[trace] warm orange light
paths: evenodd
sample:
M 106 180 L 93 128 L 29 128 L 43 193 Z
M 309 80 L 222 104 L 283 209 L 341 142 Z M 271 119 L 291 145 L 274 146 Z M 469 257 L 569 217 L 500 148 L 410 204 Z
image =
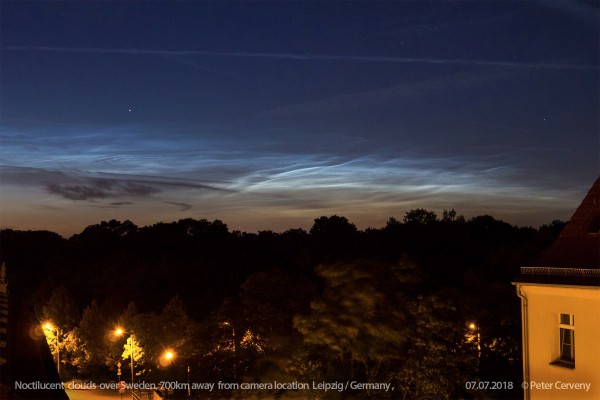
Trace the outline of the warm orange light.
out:
M 124 332 L 125 331 L 121 328 L 116 328 L 115 331 L 115 333 L 117 336 L 121 336 Z
M 470 322 L 469 327 L 471 330 L 475 330 L 476 328 L 476 327 L 475 323 L 471 323 Z
M 162 355 L 159 360 L 161 366 L 166 367 L 170 365 L 174 360 L 176 356 L 176 354 L 173 350 L 169 349 L 167 349 Z
M 45 329 L 50 330 L 54 330 L 54 329 L 53 325 L 49 322 L 46 322 L 43 326 Z

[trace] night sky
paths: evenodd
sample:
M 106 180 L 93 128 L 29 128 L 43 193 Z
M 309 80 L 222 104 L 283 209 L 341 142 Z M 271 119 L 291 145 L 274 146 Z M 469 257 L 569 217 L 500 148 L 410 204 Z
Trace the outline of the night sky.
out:
M 0 8 L 0 228 L 47 229 L 68 236 L 103 220 L 128 218 L 139 226 L 188 218 L 222 219 L 232 229 L 247 231 L 309 228 L 320 215 L 343 215 L 360 227 L 382 227 L 391 215 L 401 219 L 407 210 L 423 207 L 438 212 L 453 208 L 467 217 L 488 214 L 514 224 L 536 226 L 570 216 L 600 172 L 599 11 L 596 1 L 448 2 L 20 2 L 2 1 Z

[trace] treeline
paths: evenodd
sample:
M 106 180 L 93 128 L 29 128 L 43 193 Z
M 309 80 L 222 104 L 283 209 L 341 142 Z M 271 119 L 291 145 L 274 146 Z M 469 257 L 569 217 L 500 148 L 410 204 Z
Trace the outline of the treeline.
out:
M 520 306 L 511 284 L 521 266 L 531 262 L 553 241 L 564 225 L 558 220 L 537 229 L 512 226 L 487 215 L 468 219 L 446 210 L 441 217 L 425 209 L 408 211 L 401 221 L 391 217 L 384 228 L 360 230 L 343 216 L 318 217 L 309 232 L 297 228 L 281 233 L 266 231 L 255 234 L 229 230 L 223 222 L 187 219 L 140 228 L 128 220 L 101 222 L 66 240 L 51 232 L 0 231 L 1 259 L 7 264 L 12 295 L 35 304 L 41 319 L 49 319 L 60 328 L 63 375 L 86 377 L 115 376 L 119 358 L 128 372 L 127 350 L 133 348 L 137 372 L 147 379 L 173 378 L 186 382 L 185 369 L 189 365 L 193 381 L 211 380 L 264 382 L 279 381 L 337 381 L 390 382 L 397 388 L 394 392 L 358 391 L 351 397 L 394 398 L 443 398 L 476 395 L 465 390 L 464 381 L 478 379 L 515 381 L 514 391 L 497 392 L 496 396 L 516 397 L 520 386 Z M 161 358 L 166 349 L 173 349 L 179 356 L 168 368 Z M 293 391 L 272 392 L 272 396 L 307 398 L 310 394 Z M 314 397 L 342 398 L 343 392 L 315 392 Z M 131 334 L 114 338 L 114 327 L 124 326 Z M 242 391 L 227 396 L 250 396 L 253 391 Z M 127 347 L 124 339 L 133 333 L 133 346 Z

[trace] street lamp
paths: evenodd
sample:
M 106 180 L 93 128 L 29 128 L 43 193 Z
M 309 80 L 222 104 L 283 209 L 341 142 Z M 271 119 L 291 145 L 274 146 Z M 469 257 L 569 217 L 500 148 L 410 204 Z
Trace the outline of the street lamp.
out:
M 190 366 L 188 361 L 187 370 L 187 381 L 188 379 L 187 396 L 190 397 L 191 397 L 191 393 L 190 376 Z
M 478 360 L 478 365 L 481 357 L 481 339 L 479 327 L 475 322 L 470 322 L 472 323 L 469 323 L 468 327 L 471 331 L 475 332 L 477 340 Z
M 43 326 L 44 329 L 51 332 L 55 334 L 56 342 L 56 351 L 57 353 L 56 358 L 57 370 L 60 377 L 60 346 L 59 348 L 60 343 L 59 338 L 60 340 L 60 330 L 58 327 L 54 327 L 51 322 L 46 322 Z
M 129 336 L 127 339 L 127 344 L 129 345 L 130 355 L 131 380 L 132 386 L 132 391 L 134 388 L 134 366 L 133 349 L 134 351 L 133 344 L 133 334 L 132 332 L 128 332 L 119 327 L 117 327 L 114 332 L 115 335 L 119 337 L 125 335 L 123 334 L 128 334 Z
M 166 350 L 164 354 L 163 355 L 164 360 L 165 358 L 166 364 L 170 364 L 173 360 L 175 357 L 175 353 L 171 350 Z
M 166 349 L 159 358 L 159 362 L 160 366 L 164 367 L 168 377 L 172 377 L 172 371 L 169 367 L 176 357 L 176 353 L 171 349 Z M 164 399 L 171 397 L 169 396 L 177 387 L 168 386 L 164 386 Z
M 163 366 L 167 366 L 171 364 L 178 356 L 172 349 L 166 349 L 161 358 L 160 364 Z M 189 355 L 183 358 L 188 360 L 187 363 L 187 397 L 191 397 L 190 371 L 189 359 Z
M 232 330 L 232 341 L 231 339 L 233 354 L 233 375 L 234 381 L 236 378 L 236 347 L 235 330 L 234 326 L 230 323 L 226 321 L 221 324 L 224 326 L 230 326 Z
M 186 365 L 187 379 L 187 397 L 192 397 L 192 387 L 190 383 L 190 355 L 185 356 L 181 356 L 171 349 L 166 349 L 160 358 L 160 366 L 166 367 L 170 365 L 177 358 L 183 361 L 186 361 Z

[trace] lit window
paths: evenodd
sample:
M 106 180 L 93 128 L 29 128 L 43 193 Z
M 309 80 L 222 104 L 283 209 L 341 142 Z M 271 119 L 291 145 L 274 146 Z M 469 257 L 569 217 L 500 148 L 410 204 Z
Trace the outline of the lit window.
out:
M 574 322 L 574 315 L 570 314 L 560 314 L 559 326 L 560 332 L 560 345 L 559 362 L 566 363 L 574 365 L 575 361 L 575 339 L 574 335 L 575 331 Z

